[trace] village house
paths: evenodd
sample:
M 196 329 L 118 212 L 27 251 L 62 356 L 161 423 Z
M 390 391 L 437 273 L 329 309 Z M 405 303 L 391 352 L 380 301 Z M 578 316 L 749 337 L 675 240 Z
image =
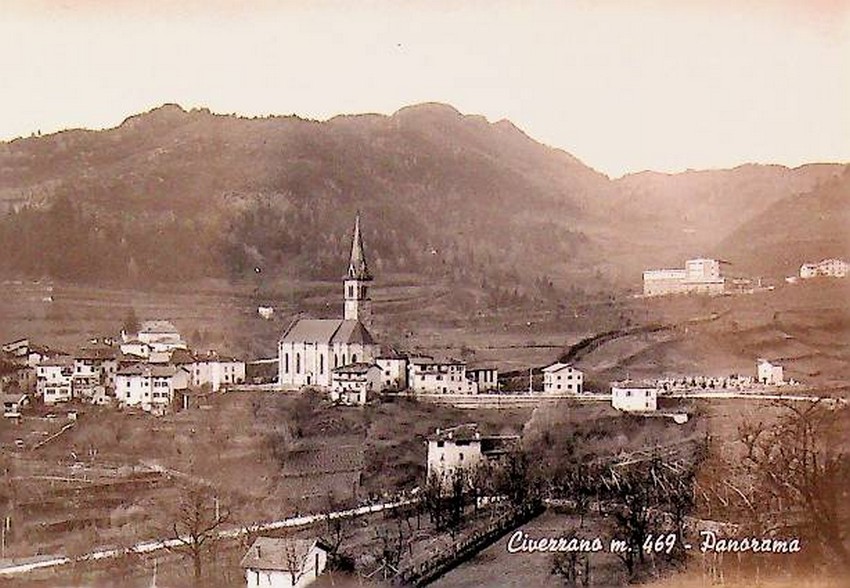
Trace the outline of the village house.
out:
M 372 363 L 381 351 L 369 331 L 371 323 L 371 301 L 368 284 L 373 278 L 367 266 L 363 246 L 358 215 L 356 219 L 349 265 L 344 282 L 344 310 L 343 319 L 299 319 L 290 326 L 281 338 L 278 351 L 279 369 L 279 382 L 282 388 L 295 388 L 303 386 L 315 386 L 330 388 L 332 381 L 332 369 L 355 363 Z
M 474 368 L 467 368 L 466 373 L 466 377 L 477 384 L 477 388 L 479 393 L 489 392 L 498 390 L 499 385 L 498 380 L 498 369 L 491 367 L 476 367 Z
M 543 368 L 543 389 L 544 393 L 552 394 L 569 393 L 583 393 L 583 373 L 570 364 L 560 362 L 556 362 Z
M 645 296 L 657 296 L 661 295 L 694 293 L 701 294 L 722 294 L 725 289 L 725 280 L 722 276 L 720 267 L 723 261 L 711 259 L 700 258 L 687 260 L 684 269 L 670 269 L 648 270 L 643 272 L 643 292 Z
M 258 537 L 241 560 L 241 566 L 245 571 L 247 588 L 302 588 L 310 585 L 324 572 L 327 566 L 330 549 L 319 540 L 284 538 Z
M 618 410 L 629 412 L 649 412 L 657 410 L 658 388 L 650 386 L 628 383 L 612 385 L 611 400 L 612 407 Z
M 758 359 L 757 364 L 757 382 L 764 385 L 777 386 L 784 384 L 783 366 L 772 363 L 765 359 Z
M 842 278 L 847 276 L 850 272 L 850 264 L 846 261 L 839 259 L 826 259 L 816 263 L 808 263 L 801 266 L 799 275 L 801 279 L 808 279 L 816 277 L 829 277 Z
M 349 405 L 364 405 L 370 396 L 381 390 L 382 374 L 381 368 L 377 364 L 361 363 L 357 363 L 335 368 L 332 373 L 332 383 L 330 391 L 330 400 Z
M 21 415 L 21 409 L 28 404 L 29 399 L 27 395 L 23 393 L 3 393 L 2 395 L 3 409 L 3 416 L 6 418 L 19 418 Z
M 511 451 L 519 443 L 519 437 L 515 435 L 496 435 L 484 436 L 480 434 L 477 424 L 472 423 L 444 429 L 437 429 L 434 434 L 427 438 L 428 449 L 427 456 L 427 480 L 435 478 L 444 486 L 449 485 L 454 474 L 461 470 L 468 474 L 483 464 L 495 462 Z
M 118 352 L 115 348 L 104 346 L 83 347 L 74 354 L 74 363 L 73 386 L 75 397 L 92 401 L 97 397 L 107 395 L 107 390 L 112 391 L 115 387 L 115 376 L 119 367 Z
M 246 374 L 246 365 L 243 361 L 216 353 L 211 351 L 205 355 L 194 356 L 187 350 L 174 350 L 168 361 L 176 365 L 181 365 L 190 373 L 192 386 L 198 388 L 206 387 L 210 390 L 215 392 L 232 385 L 245 383 Z
M 466 366 L 464 362 L 452 359 L 440 360 L 425 356 L 408 358 L 408 383 L 409 389 L 416 393 L 431 394 L 478 394 L 478 384 L 466 377 Z
M 150 345 L 138 339 L 132 338 L 128 338 L 120 343 L 119 348 L 123 354 L 146 360 L 151 357 L 152 349 Z
M 385 353 L 375 359 L 375 361 L 382 371 L 382 382 L 381 387 L 382 391 L 401 391 L 407 388 L 408 384 L 407 380 L 408 360 L 406 356 L 394 352 L 392 353 Z
M 44 360 L 36 367 L 36 387 L 37 393 L 47 405 L 70 401 L 73 397 L 73 386 L 74 360 L 66 355 L 56 358 Z
M 174 349 L 186 349 L 187 346 L 176 327 L 169 320 L 147 320 L 142 322 L 135 339 L 148 345 L 151 351 L 170 351 Z
M 190 376 L 186 370 L 172 365 L 159 365 L 137 364 L 122 368 L 116 373 L 116 398 L 123 405 L 129 407 L 137 407 L 152 414 L 161 415 L 169 411 L 177 391 L 185 391 L 189 386 Z

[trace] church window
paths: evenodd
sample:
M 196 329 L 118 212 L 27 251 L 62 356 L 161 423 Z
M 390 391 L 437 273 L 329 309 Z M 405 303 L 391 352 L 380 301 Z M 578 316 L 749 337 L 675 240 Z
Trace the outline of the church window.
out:
M 296 362 L 295 371 L 296 373 L 300 373 L 301 369 L 301 360 L 300 353 L 296 353 Z
M 367 286 L 363 285 L 365 286 L 362 286 L 361 294 L 361 298 L 365 298 L 366 296 L 367 290 Z
M 321 353 L 319 356 L 320 361 L 320 365 L 319 368 L 320 374 L 324 374 L 324 357 Z
M 339 359 L 338 354 L 335 353 L 334 356 L 334 368 L 339 367 Z
M 349 285 L 348 288 L 348 294 L 349 298 L 353 298 L 354 296 L 354 287 L 353 285 Z
M 289 357 L 288 353 L 285 353 L 284 358 L 284 371 L 285 373 L 289 373 Z
M 352 354 L 352 358 L 351 361 L 352 363 L 356 363 L 357 361 L 357 356 L 356 354 Z

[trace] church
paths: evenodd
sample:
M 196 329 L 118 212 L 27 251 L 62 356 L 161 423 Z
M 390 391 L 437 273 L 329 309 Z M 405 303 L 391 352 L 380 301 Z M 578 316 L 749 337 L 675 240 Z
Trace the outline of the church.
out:
M 355 221 L 349 266 L 344 281 L 344 313 L 342 319 L 299 319 L 290 326 L 279 341 L 279 383 L 282 388 L 296 388 L 302 386 L 331 387 L 333 369 L 356 363 L 372 363 L 381 351 L 369 331 L 371 324 L 371 302 L 368 283 L 373 279 L 366 262 L 360 228 L 359 213 Z

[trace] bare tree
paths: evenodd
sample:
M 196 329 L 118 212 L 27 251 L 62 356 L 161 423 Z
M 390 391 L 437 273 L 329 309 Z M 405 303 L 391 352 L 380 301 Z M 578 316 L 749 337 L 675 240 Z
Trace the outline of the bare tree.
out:
M 166 544 L 166 548 L 191 561 L 194 581 L 197 585 L 201 585 L 204 559 L 209 553 L 218 536 L 219 529 L 230 520 L 231 513 L 227 505 L 221 501 L 211 487 L 182 487 L 175 508 L 170 512 L 167 532 L 172 542 Z

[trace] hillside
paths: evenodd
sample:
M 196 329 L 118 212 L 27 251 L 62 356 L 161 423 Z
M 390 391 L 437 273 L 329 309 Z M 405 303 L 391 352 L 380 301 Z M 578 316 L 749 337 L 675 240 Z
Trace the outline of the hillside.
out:
M 841 175 L 829 181 L 824 182 L 808 192 L 786 197 L 774 203 L 768 208 L 741 225 L 718 246 L 717 251 L 724 256 L 735 256 L 738 268 L 743 271 L 760 271 L 773 276 L 796 275 L 801 264 L 833 257 L 850 258 L 850 237 L 847 232 L 850 227 L 850 166 L 846 166 Z
M 353 215 L 362 210 L 369 258 L 378 275 L 411 274 L 449 280 L 484 289 L 494 285 L 538 297 L 551 281 L 555 287 L 608 288 L 612 281 L 635 287 L 642 267 L 680 262 L 683 257 L 706 253 L 737 228 L 783 198 L 807 191 L 841 167 L 820 164 L 790 170 L 780 166 L 743 166 L 735 169 L 667 175 L 646 172 L 612 181 L 566 152 L 539 144 L 507 121 L 491 122 L 440 104 L 423 104 L 402 109 L 391 116 L 375 115 L 340 116 L 324 122 L 281 116 L 249 119 L 168 105 L 127 119 L 119 127 L 101 131 L 76 130 L 0 143 L 0 210 L 10 211 L 0 222 L 0 245 L 7 253 L 0 261 L 0 275 L 146 287 L 210 277 L 262 282 L 256 275 L 302 278 L 337 278 L 343 264 Z

